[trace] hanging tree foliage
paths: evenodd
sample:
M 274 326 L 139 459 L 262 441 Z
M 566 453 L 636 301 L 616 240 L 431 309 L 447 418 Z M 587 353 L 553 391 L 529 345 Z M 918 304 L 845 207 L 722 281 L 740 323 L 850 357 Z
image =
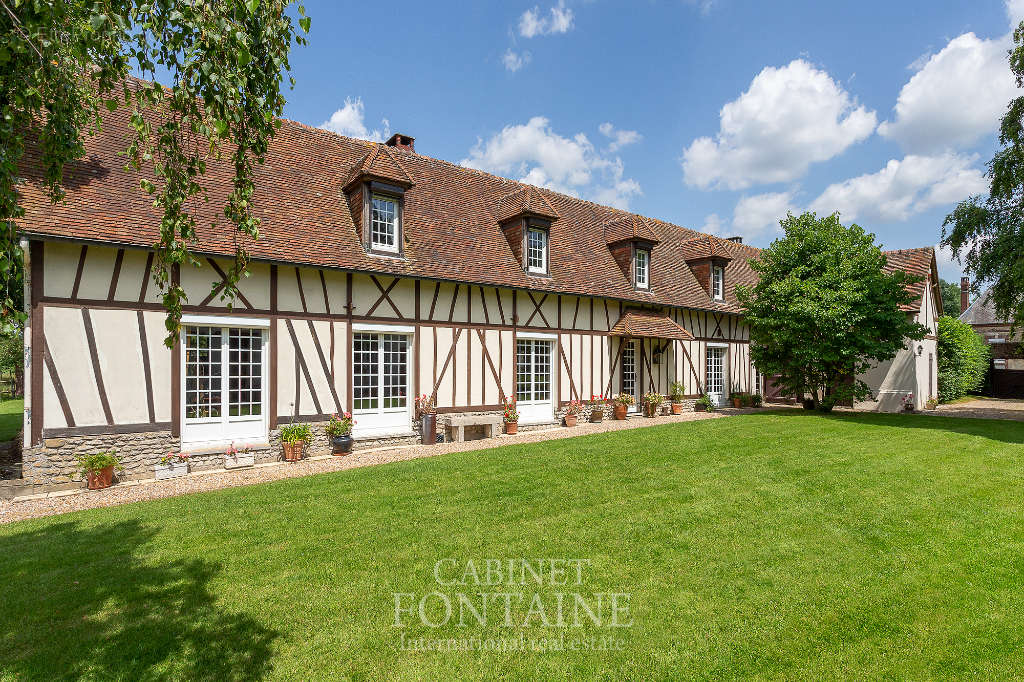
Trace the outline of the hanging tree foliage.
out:
M 203 179 L 208 159 L 229 158 L 234 171 L 232 189 L 223 207 L 223 215 L 240 235 L 257 239 L 260 226 L 251 209 L 255 165 L 263 161 L 285 103 L 281 90 L 292 44 L 304 45 L 311 21 L 300 4 L 296 27 L 287 11 L 291 0 L 0 0 L 0 310 L 5 322 L 25 318 L 20 305 L 23 263 L 17 235 L 17 219 L 24 214 L 17 191 L 18 169 L 27 145 L 36 145 L 41 159 L 45 188 L 53 202 L 61 200 L 64 165 L 84 155 L 84 137 L 99 125 L 104 111 L 126 106 L 131 116 L 132 136 L 126 148 L 128 164 L 144 175 L 139 184 L 162 212 L 153 273 L 167 311 L 168 345 L 174 344 L 186 292 L 172 278 L 173 267 L 198 263 L 191 251 L 196 243 L 196 216 L 189 210 L 207 197 Z M 223 297 L 232 302 L 249 258 L 240 244 L 223 290 Z M 155 82 L 129 81 L 132 71 Z M 155 83 L 157 74 L 167 75 L 167 87 Z

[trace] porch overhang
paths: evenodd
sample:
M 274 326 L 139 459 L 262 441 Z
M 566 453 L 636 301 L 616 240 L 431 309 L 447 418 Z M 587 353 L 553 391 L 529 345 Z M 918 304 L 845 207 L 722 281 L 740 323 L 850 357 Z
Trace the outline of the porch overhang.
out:
M 693 335 L 667 315 L 636 310 L 626 310 L 610 331 L 611 336 L 653 338 L 686 341 L 695 340 Z

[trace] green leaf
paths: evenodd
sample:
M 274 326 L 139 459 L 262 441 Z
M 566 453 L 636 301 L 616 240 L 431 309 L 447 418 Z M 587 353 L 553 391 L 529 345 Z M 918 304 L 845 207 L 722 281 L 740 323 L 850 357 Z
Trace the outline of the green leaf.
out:
M 246 0 L 246 8 L 250 14 L 254 14 L 258 8 L 259 4 L 259 0 Z
M 105 14 L 100 14 L 90 17 L 90 24 L 94 31 L 99 31 L 103 27 L 106 22 L 107 18 Z
M 109 111 L 115 111 L 118 107 L 118 99 L 108 99 L 103 102 Z
M 299 19 L 299 23 L 302 28 L 304 32 L 308 33 L 310 29 L 311 23 L 311 17 L 303 17 Z
M 252 57 L 248 47 L 243 44 L 239 46 L 236 55 L 237 62 L 239 66 L 244 68 L 246 66 L 251 62 Z

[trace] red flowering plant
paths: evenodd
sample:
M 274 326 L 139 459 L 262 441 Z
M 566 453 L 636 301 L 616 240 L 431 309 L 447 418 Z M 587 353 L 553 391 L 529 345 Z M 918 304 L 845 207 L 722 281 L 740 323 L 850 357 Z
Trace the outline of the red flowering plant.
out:
M 169 451 L 159 460 L 159 465 L 168 465 L 180 463 L 187 463 L 189 460 L 189 455 L 184 453 Z
M 519 418 L 519 414 L 516 408 L 516 402 L 514 398 L 506 398 L 503 416 L 504 423 L 517 423 Z
M 608 402 L 608 399 L 602 394 L 595 394 L 591 396 L 589 403 L 594 406 L 602 405 L 602 406 Z
M 341 415 L 333 414 L 325 428 L 326 434 L 331 437 L 350 435 L 353 429 L 354 421 L 350 412 L 345 412 Z
M 432 414 L 436 412 L 436 403 L 434 395 L 423 394 L 415 399 L 415 408 L 417 417 L 427 414 Z

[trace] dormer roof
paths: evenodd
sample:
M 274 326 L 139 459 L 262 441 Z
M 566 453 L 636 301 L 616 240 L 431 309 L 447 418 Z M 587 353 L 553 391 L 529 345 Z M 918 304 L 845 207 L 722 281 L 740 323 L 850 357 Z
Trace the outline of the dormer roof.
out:
M 374 144 L 364 158 L 356 165 L 345 186 L 346 190 L 354 184 L 367 179 L 378 179 L 407 189 L 415 184 L 410 176 L 392 153 L 391 148 L 385 145 Z
M 533 186 L 525 185 L 498 199 L 495 211 L 495 218 L 500 224 L 516 218 L 530 216 L 537 217 L 552 221 L 557 220 L 559 216 L 557 212 L 539 190 Z
M 605 239 L 607 244 L 614 244 L 619 242 L 640 240 L 655 244 L 660 242 L 658 235 L 651 226 L 643 217 L 638 215 L 629 214 L 610 220 L 604 224 Z
M 726 245 L 727 241 L 710 235 L 703 235 L 696 238 L 685 241 L 680 245 L 680 251 L 687 262 L 709 259 L 719 259 L 728 261 L 733 259 Z

